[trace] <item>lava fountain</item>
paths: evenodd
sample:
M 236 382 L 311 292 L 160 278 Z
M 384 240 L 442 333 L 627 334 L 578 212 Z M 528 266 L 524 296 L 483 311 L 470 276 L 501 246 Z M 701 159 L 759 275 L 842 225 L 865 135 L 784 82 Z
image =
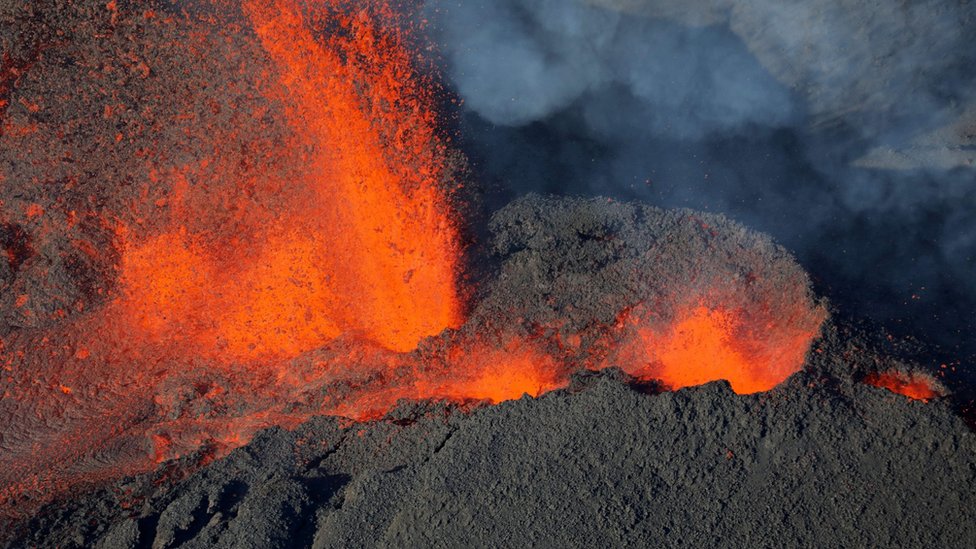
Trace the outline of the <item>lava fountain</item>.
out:
M 455 288 L 459 251 L 452 212 L 443 188 L 446 171 L 445 148 L 436 135 L 430 88 L 412 73 L 410 55 L 395 31 L 379 32 L 376 18 L 393 18 L 388 10 L 374 5 L 351 10 L 340 2 L 325 2 L 332 24 L 344 30 L 318 43 L 295 2 L 244 1 L 244 10 L 273 67 L 273 82 L 262 91 L 283 105 L 291 135 L 281 148 L 303 151 L 298 178 L 282 181 L 256 173 L 251 191 L 266 199 L 287 186 L 288 198 L 264 219 L 245 220 L 245 238 L 226 238 L 224 224 L 187 229 L 188 216 L 205 216 L 214 199 L 205 193 L 196 204 L 186 204 L 186 193 L 175 193 L 169 230 L 123 248 L 121 279 L 126 292 L 123 305 L 129 318 L 138 318 L 140 326 L 159 338 L 182 332 L 195 344 L 190 349 L 233 361 L 265 357 L 288 358 L 323 345 L 342 333 L 353 333 L 397 352 L 411 351 L 421 339 L 460 324 L 460 304 Z
M 631 376 L 676 389 L 725 378 L 739 394 L 769 390 L 800 369 L 827 313 L 809 291 L 809 279 L 783 250 L 722 219 L 595 201 L 570 206 L 537 198 L 517 203 L 496 215 L 496 262 L 501 270 L 477 293 L 459 286 L 464 258 L 453 191 L 457 160 L 436 114 L 438 87 L 418 66 L 416 38 L 404 15 L 379 1 L 246 0 L 238 6 L 218 2 L 196 14 L 175 14 L 85 2 L 70 3 L 23 63 L 4 60 L 0 108 L 4 108 L 0 152 L 0 268 L 0 419 L 0 517 L 14 520 L 59 495 L 151 469 L 171 458 L 208 460 L 245 443 L 261 428 L 295 426 L 317 414 L 339 414 L 359 421 L 380 418 L 404 398 L 497 403 L 559 389 L 579 370 L 618 367 Z

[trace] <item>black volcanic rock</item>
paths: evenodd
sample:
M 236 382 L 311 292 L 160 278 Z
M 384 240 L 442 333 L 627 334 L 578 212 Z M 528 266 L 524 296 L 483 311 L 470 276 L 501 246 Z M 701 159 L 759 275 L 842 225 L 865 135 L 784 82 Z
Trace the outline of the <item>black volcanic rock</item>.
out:
M 724 546 L 747 547 L 853 546 L 965 547 L 976 537 L 976 438 L 942 402 L 921 403 L 867 385 L 839 383 L 809 372 L 799 374 L 768 394 L 736 396 L 724 382 L 651 396 L 631 388 L 617 370 L 578 376 L 574 388 L 463 413 L 437 404 L 403 405 L 379 423 L 353 424 L 334 418 L 315 419 L 291 433 L 275 429 L 171 487 L 155 487 L 153 475 L 129 480 L 109 490 L 50 508 L 31 523 L 30 535 L 13 546 L 76 547 L 242 547 L 589 546 Z M 121 493 L 142 494 L 143 502 L 121 507 Z
M 799 318 L 776 318 L 782 324 L 818 323 L 820 303 L 811 290 L 809 277 L 789 252 L 766 235 L 753 231 L 722 215 L 684 209 L 666 210 L 638 202 L 620 202 L 604 198 L 556 198 L 530 194 L 514 201 L 494 213 L 489 224 L 491 239 L 486 261 L 497 267 L 488 277 L 464 328 L 484 332 L 494 326 L 541 326 L 583 335 L 584 346 L 598 338 L 629 309 L 643 305 L 653 309 L 653 323 L 672 321 L 681 307 L 701 301 L 737 310 L 752 319 L 797 308 Z
M 976 437 L 954 412 L 948 398 L 919 402 L 861 383 L 865 374 L 880 370 L 924 371 L 904 350 L 836 317 L 827 321 L 803 369 L 770 392 L 737 396 L 724 381 L 669 393 L 632 379 L 617 368 L 576 373 L 567 388 L 494 406 L 459 407 L 441 402 L 403 402 L 380 421 L 360 423 L 333 417 L 315 418 L 291 432 L 276 428 L 262 432 L 251 443 L 204 467 L 208 450 L 162 466 L 157 471 L 49 505 L 22 527 L 13 547 L 180 547 L 649 546 L 723 546 L 746 547 L 862 546 L 963 547 L 976 535 Z M 494 323 L 546 324 L 560 317 L 584 333 L 589 320 L 597 325 L 652 289 L 691 273 L 704 280 L 730 279 L 743 305 L 781 287 L 806 289 L 804 274 L 781 247 L 720 217 L 595 200 L 560 200 L 529 196 L 498 213 L 492 221 L 497 266 L 462 332 L 486 330 Z M 736 265 L 764 265 L 758 292 L 735 280 Z

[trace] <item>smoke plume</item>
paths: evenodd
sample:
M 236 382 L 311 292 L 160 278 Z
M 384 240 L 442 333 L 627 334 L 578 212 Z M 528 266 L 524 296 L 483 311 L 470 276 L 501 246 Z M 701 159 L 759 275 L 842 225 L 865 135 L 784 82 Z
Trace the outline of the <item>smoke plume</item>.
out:
M 723 212 L 772 235 L 796 252 L 828 292 L 850 312 L 875 319 L 896 331 L 920 334 L 959 356 L 973 350 L 970 319 L 976 316 L 976 188 L 973 169 L 976 158 L 976 105 L 971 67 L 976 65 L 976 8 L 972 3 L 937 0 L 920 2 L 802 1 L 508 0 L 465 2 L 430 0 L 425 4 L 435 38 L 440 44 L 448 83 L 465 102 L 459 131 L 479 177 L 493 185 L 498 204 L 529 191 L 636 198 L 667 206 L 684 206 Z

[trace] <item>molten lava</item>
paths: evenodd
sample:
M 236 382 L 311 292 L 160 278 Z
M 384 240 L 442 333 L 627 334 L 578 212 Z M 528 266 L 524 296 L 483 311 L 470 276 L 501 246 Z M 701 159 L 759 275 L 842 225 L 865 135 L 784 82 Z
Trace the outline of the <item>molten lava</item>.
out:
M 822 310 L 797 305 L 796 317 L 785 323 L 767 322 L 756 326 L 744 317 L 745 313 L 719 307 L 710 307 L 700 303 L 682 308 L 671 323 L 652 327 L 640 325 L 630 340 L 624 342 L 618 361 L 624 370 L 638 378 L 659 381 L 673 389 L 699 385 L 718 380 L 727 380 L 735 393 L 746 394 L 768 391 L 802 368 L 810 343 L 818 333 L 824 314 Z
M 419 83 L 411 68 L 411 55 L 395 36 L 381 34 L 365 9 L 346 10 L 348 3 L 336 1 L 335 22 L 348 28 L 349 38 L 339 35 L 323 45 L 318 43 L 302 19 L 298 5 L 290 1 L 247 0 L 244 5 L 261 42 L 280 71 L 279 77 L 286 88 L 289 121 L 313 152 L 308 164 L 322 208 L 315 212 L 342 230 L 325 232 L 324 247 L 328 249 L 327 280 L 340 301 L 334 309 L 342 327 L 357 331 L 395 351 L 411 351 L 420 339 L 460 324 L 459 304 L 455 292 L 458 251 L 451 213 L 440 186 L 445 175 L 444 148 L 434 135 L 435 117 L 430 106 L 430 92 Z M 390 17 L 391 13 L 381 8 L 378 15 Z
M 100 108 L 59 128 L 46 125 L 54 115 L 32 105 L 15 113 L 18 123 L 36 125 L 37 132 L 3 132 L 3 151 L 24 151 L 22 159 L 0 162 L 0 183 L 15 179 L 7 171 L 45 162 L 44 146 L 94 134 L 92 150 L 110 150 L 112 185 L 84 187 L 76 175 L 53 177 L 45 189 L 20 175 L 16 208 L 0 203 L 0 283 L 14 320 L 0 345 L 0 411 L 7 424 L 0 431 L 0 518 L 27 512 L 63 491 L 153 469 L 157 464 L 215 444 L 218 455 L 249 441 L 258 430 L 273 426 L 293 427 L 317 414 L 337 414 L 360 420 L 380 418 L 402 399 L 500 402 L 564 387 L 575 370 L 617 365 L 632 375 L 678 388 L 726 378 L 740 394 L 768 390 L 799 369 L 825 314 L 806 294 L 806 278 L 762 284 L 744 276 L 743 289 L 685 302 L 645 305 L 618 327 L 598 320 L 544 336 L 526 322 L 465 321 L 459 272 L 462 256 L 451 186 L 453 157 L 437 127 L 435 86 L 419 74 L 409 32 L 382 2 L 351 0 L 245 0 L 224 28 L 212 19 L 128 13 L 114 3 L 104 23 L 118 29 L 100 36 L 91 58 L 56 67 L 55 75 L 74 66 Z M 228 75 L 214 93 L 205 76 L 196 81 L 209 54 Z M 120 104 L 129 86 L 149 86 L 133 107 Z M 128 48 L 148 32 L 159 41 L 114 54 L 104 43 Z M 57 196 L 39 205 L 21 198 L 43 190 Z M 693 290 L 678 286 L 665 289 L 684 300 Z M 68 99 L 55 95 L 36 104 L 57 104 Z M 770 302 L 755 302 L 751 294 L 773 295 Z M 70 169 L 82 159 L 63 154 Z
M 469 346 L 452 348 L 447 355 L 448 370 L 451 374 L 449 379 L 421 379 L 418 383 L 418 393 L 422 395 L 436 395 L 456 401 L 472 400 L 485 400 L 495 404 L 527 394 L 534 397 L 565 385 L 566 381 L 556 360 L 528 343 L 514 339 L 494 347 L 481 342 Z
M 125 289 L 124 308 L 153 338 L 179 338 L 181 345 L 192 344 L 192 351 L 224 359 L 288 358 L 323 345 L 342 333 L 355 333 L 398 352 L 413 350 L 419 340 L 460 324 L 460 305 L 455 286 L 459 253 L 452 211 L 442 187 L 445 176 L 445 149 L 435 134 L 430 92 L 412 72 L 410 55 L 395 32 L 380 33 L 375 19 L 393 15 L 379 7 L 346 10 L 345 2 L 326 2 L 324 7 L 335 9 L 330 23 L 346 30 L 318 42 L 306 24 L 296 1 L 250 0 L 243 7 L 278 74 L 265 87 L 269 98 L 284 103 L 292 138 L 281 152 L 304 151 L 296 180 L 275 180 L 273 175 L 255 174 L 248 197 L 270 202 L 282 188 L 287 192 L 271 215 L 247 215 L 236 228 L 246 238 L 229 238 L 222 218 L 210 226 L 196 222 L 212 205 L 213 196 L 197 196 L 198 203 L 188 205 L 186 176 L 177 175 L 169 205 L 173 214 L 166 232 L 138 242 L 125 241 L 121 277 Z M 219 196 L 240 197 L 237 181 L 209 182 Z
M 864 383 L 877 387 L 883 388 L 911 399 L 924 401 L 943 396 L 943 392 L 937 388 L 933 379 L 927 375 L 915 373 L 909 374 L 894 370 L 892 371 L 871 373 L 865 377 Z

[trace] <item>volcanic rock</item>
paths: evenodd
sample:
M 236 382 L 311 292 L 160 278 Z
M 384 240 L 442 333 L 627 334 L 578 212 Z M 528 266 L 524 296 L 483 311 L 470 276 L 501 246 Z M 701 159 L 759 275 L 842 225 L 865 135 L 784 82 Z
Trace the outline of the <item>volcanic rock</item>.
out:
M 769 392 L 736 395 L 725 381 L 668 392 L 623 373 L 629 363 L 574 374 L 567 388 L 490 406 L 473 403 L 463 407 L 440 401 L 402 402 L 378 421 L 359 423 L 336 417 L 316 417 L 292 431 L 269 428 L 247 445 L 204 467 L 207 450 L 83 495 L 51 504 L 23 526 L 12 546 L 184 547 L 551 546 L 809 546 L 963 546 L 976 535 L 976 439 L 945 399 L 915 400 L 860 382 L 866 373 L 884 369 L 925 370 L 841 320 L 829 320 L 800 371 Z M 499 264 L 466 328 L 485 330 L 493 316 L 510 323 L 506 310 L 544 325 L 570 300 L 578 313 L 567 321 L 579 327 L 611 318 L 621 304 L 607 301 L 610 295 L 631 303 L 623 265 L 649 257 L 639 238 L 668 243 L 670 253 L 656 258 L 661 273 L 674 273 L 683 262 L 727 275 L 715 246 L 698 248 L 692 235 L 698 230 L 702 242 L 751 242 L 769 267 L 761 274 L 787 280 L 800 271 L 785 253 L 764 238 L 718 217 L 600 200 L 563 200 L 529 197 L 499 212 L 492 221 Z
M 576 388 L 478 409 L 468 414 L 433 404 L 400 407 L 383 420 L 362 426 L 333 418 L 315 419 L 291 433 L 276 428 L 262 433 L 255 441 L 174 486 L 154 485 L 161 473 L 128 480 L 93 495 L 49 509 L 32 522 L 30 534 L 15 544 L 50 547 L 219 547 L 514 546 L 729 546 L 800 547 L 813 543 L 831 546 L 963 547 L 974 538 L 976 438 L 944 404 L 916 402 L 866 385 L 838 383 L 807 371 L 766 395 L 736 396 L 724 382 L 651 396 L 629 387 L 618 371 L 577 377 Z

